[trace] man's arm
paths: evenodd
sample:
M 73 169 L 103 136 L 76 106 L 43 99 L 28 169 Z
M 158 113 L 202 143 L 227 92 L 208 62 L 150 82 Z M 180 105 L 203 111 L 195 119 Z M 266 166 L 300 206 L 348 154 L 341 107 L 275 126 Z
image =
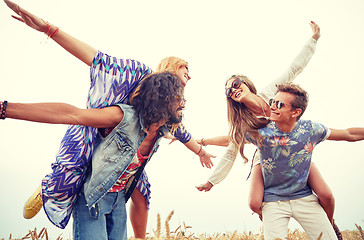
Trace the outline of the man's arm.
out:
M 347 129 L 330 129 L 331 131 L 330 135 L 328 138 L 328 140 L 342 141 L 347 141 L 351 142 L 364 140 L 364 128 L 349 128 Z
M 124 114 L 120 107 L 116 106 L 113 106 L 100 109 L 81 109 L 65 103 L 8 103 L 6 110 L 6 117 L 21 120 L 44 123 L 57 124 L 82 125 L 98 128 L 115 127 L 123 118 Z

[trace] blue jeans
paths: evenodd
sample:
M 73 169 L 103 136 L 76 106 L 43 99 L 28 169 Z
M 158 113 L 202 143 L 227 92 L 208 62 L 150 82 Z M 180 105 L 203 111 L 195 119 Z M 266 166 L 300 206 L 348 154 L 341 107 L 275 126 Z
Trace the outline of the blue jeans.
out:
M 98 203 L 98 217 L 91 216 L 83 193 L 80 194 L 76 203 L 73 213 L 73 240 L 88 240 L 92 239 L 99 240 L 127 240 L 127 225 L 126 223 L 127 219 L 124 194 L 124 190 L 120 192 L 112 193 L 107 193 Z

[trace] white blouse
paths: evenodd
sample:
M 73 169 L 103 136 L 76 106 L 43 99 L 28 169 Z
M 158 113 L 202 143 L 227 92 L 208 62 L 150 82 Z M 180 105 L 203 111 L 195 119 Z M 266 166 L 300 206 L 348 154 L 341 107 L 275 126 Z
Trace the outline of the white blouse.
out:
M 268 103 L 269 99 L 273 98 L 277 91 L 277 86 L 275 85 L 293 81 L 296 76 L 302 72 L 315 52 L 317 41 L 312 38 L 309 39 L 298 55 L 291 64 L 286 72 L 285 72 L 279 77 L 274 81 L 273 81 L 264 88 L 257 94 L 260 96 Z M 220 183 L 229 173 L 234 163 L 238 153 L 238 149 L 235 149 L 232 143 L 230 143 L 221 159 L 219 163 L 216 167 L 214 171 L 208 180 L 213 185 Z

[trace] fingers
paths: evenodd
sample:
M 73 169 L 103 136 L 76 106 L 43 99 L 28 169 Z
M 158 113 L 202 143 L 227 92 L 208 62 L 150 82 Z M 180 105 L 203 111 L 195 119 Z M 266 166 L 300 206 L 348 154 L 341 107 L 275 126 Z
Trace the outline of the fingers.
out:
M 206 161 L 201 159 L 200 161 L 202 166 L 205 167 L 209 168 L 210 170 L 212 166 L 213 168 L 213 163 L 210 159 L 209 157 L 207 161 L 206 159 Z
M 177 138 L 176 138 L 172 136 L 171 137 L 165 136 L 165 138 L 172 140 L 168 143 L 171 144 L 176 141 L 177 141 Z
M 315 22 L 311 21 L 310 23 L 311 29 L 312 27 L 313 34 L 312 38 L 316 40 L 317 41 L 320 37 L 320 28 Z
M 202 167 L 205 167 L 205 165 L 203 161 L 200 161 Z
M 14 3 L 8 0 L 4 0 L 5 4 L 11 9 L 15 12 L 16 12 L 16 6 L 18 6 Z
M 10 1 L 6 0 L 4 0 L 8 7 L 14 11 L 14 12 L 20 16 L 21 14 L 21 10 L 20 6 Z
M 12 15 L 13 18 L 24 23 L 24 20 L 20 17 L 19 17 Z
M 10 1 L 6 0 L 4 0 L 4 1 L 10 9 L 11 9 L 18 15 L 20 16 L 11 15 L 13 18 L 19 21 L 24 22 L 24 21 L 21 16 L 21 10 L 23 10 L 19 7 L 20 6 Z
M 316 33 L 320 31 L 320 29 L 318 25 L 313 21 L 312 22 L 311 20 L 310 25 L 314 33 Z
M 202 167 L 206 167 L 210 169 L 211 167 L 212 166 L 208 163 L 206 163 L 202 161 L 201 162 Z
M 200 191 L 202 191 L 206 192 L 210 190 L 209 188 L 206 188 L 203 184 L 195 187 Z

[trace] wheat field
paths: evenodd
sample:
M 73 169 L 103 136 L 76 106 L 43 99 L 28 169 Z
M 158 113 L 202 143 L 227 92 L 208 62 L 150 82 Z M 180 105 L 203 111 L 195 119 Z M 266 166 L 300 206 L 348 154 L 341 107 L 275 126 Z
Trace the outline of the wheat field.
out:
M 184 223 L 171 231 L 171 227 L 169 222 L 173 215 L 175 211 L 172 211 L 165 220 L 163 229 L 159 213 L 157 216 L 157 225 L 155 230 L 153 230 L 153 234 L 147 233 L 147 240 L 264 240 L 263 233 L 255 234 L 248 232 L 240 233 L 236 231 L 227 233 L 218 233 L 210 235 L 206 234 L 194 234 L 191 230 L 192 226 L 189 226 Z M 40 240 L 72 240 L 67 238 L 63 238 L 61 235 L 56 238 L 51 238 L 48 234 L 46 228 L 42 228 L 38 233 L 37 229 L 29 230 L 25 236 L 21 238 L 12 238 L 12 235 L 10 234 L 9 238 L 1 238 L 0 240 L 21 240 L 25 239 Z M 357 230 L 349 231 L 342 231 L 343 239 L 346 240 L 364 240 L 364 232 L 359 225 L 355 224 Z M 308 239 L 305 233 L 297 230 L 289 230 L 287 240 L 308 240 Z M 131 237 L 127 240 L 138 240 L 137 238 Z M 318 240 L 321 238 L 319 235 Z

